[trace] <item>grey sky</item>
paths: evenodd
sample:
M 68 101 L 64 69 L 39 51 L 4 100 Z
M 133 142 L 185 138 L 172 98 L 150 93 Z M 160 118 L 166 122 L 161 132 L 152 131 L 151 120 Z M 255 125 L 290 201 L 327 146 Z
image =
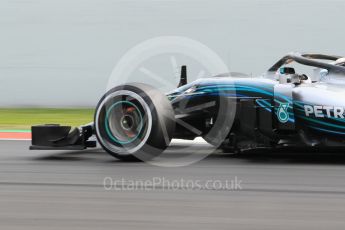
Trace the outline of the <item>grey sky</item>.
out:
M 280 0 L 148 0 L 0 0 L 0 106 L 85 106 L 94 105 L 105 89 L 107 81 L 115 64 L 126 51 L 138 43 L 153 37 L 165 35 L 185 36 L 202 42 L 219 54 L 232 71 L 259 74 L 263 72 L 279 57 L 290 51 L 309 51 L 345 55 L 345 48 L 343 44 L 345 33 L 342 25 L 345 21 L 345 1 L 341 0 L 292 0 L 288 1 Z

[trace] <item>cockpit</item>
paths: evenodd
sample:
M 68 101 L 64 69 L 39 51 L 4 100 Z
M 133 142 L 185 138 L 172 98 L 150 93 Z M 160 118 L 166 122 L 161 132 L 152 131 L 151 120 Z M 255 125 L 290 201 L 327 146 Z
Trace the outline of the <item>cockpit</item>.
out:
M 289 83 L 297 84 L 306 83 L 323 82 L 339 84 L 345 84 L 345 57 L 327 55 L 319 54 L 305 54 L 293 53 L 286 56 L 281 59 L 273 66 L 269 70 L 266 77 L 273 77 L 277 80 L 282 84 Z

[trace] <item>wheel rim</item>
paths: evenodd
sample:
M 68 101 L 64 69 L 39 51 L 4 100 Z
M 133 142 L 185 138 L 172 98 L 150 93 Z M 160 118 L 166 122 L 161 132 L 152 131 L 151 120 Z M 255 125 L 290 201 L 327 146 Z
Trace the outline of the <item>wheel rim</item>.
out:
M 100 144 L 113 153 L 121 155 L 129 155 L 134 153 L 141 149 L 146 143 L 150 135 L 152 128 L 152 114 L 150 108 L 143 98 L 140 95 L 128 90 L 119 90 L 108 95 L 103 99 L 96 112 L 95 119 L 95 128 L 97 137 Z
M 136 140 L 139 136 L 143 128 L 143 118 L 142 114 L 139 109 L 134 103 L 127 101 L 120 101 L 115 103 L 108 109 L 106 113 L 105 124 L 106 131 L 108 135 L 111 139 L 117 143 L 122 144 L 127 144 L 131 143 Z

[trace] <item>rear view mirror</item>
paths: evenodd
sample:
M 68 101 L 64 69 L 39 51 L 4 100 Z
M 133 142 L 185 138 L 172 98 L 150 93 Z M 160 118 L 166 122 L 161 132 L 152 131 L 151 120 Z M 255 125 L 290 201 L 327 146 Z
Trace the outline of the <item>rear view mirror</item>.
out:
M 280 74 L 287 75 L 291 74 L 295 74 L 295 69 L 290 67 L 284 67 L 280 68 Z

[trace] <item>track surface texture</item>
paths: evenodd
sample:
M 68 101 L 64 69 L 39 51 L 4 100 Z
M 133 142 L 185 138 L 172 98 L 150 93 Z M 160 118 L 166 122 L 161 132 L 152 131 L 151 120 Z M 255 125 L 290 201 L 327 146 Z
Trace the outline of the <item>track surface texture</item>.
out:
M 125 163 L 117 161 L 100 150 L 89 150 L 82 152 L 53 152 L 45 151 L 39 152 L 27 150 L 30 143 L 26 141 L 0 141 L 0 229 L 33 229 L 37 230 L 62 229 L 178 229 L 261 229 L 266 230 L 289 229 L 345 229 L 345 154 L 337 153 L 249 153 L 238 156 L 216 153 L 200 162 L 186 167 L 174 168 L 158 167 L 143 163 Z M 119 188 L 108 191 L 102 186 L 105 177 L 137 181 L 151 180 L 156 177 L 164 178 L 169 181 L 184 179 L 202 183 L 208 180 L 232 180 L 236 178 L 241 181 L 241 189 L 186 189 L 182 186 L 169 189 L 163 187 L 119 191 Z M 168 151 L 178 155 L 181 148 L 178 144 L 173 144 Z

